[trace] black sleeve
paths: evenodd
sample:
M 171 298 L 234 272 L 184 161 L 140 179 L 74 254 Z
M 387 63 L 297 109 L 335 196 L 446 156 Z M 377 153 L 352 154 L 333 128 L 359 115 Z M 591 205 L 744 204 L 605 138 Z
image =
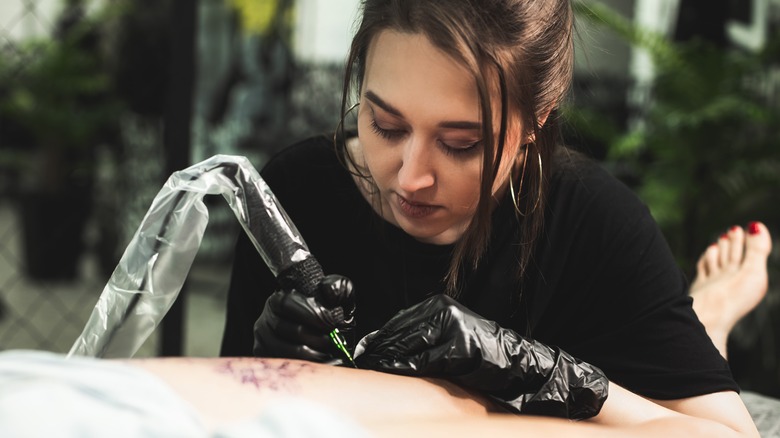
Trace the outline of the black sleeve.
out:
M 726 362 L 718 353 L 692 309 L 687 282 L 677 265 L 661 232 L 645 205 L 626 187 L 600 169 L 593 167 L 567 177 L 573 179 L 555 201 L 546 257 L 557 261 L 547 263 L 548 269 L 545 276 L 551 296 L 537 327 L 571 354 L 602 368 L 610 379 L 640 395 L 662 399 L 682 398 L 726 390 L 738 390 Z
M 726 362 L 715 348 L 693 310 L 687 282 L 675 262 L 663 236 L 647 210 L 643 207 L 635 217 L 635 221 L 627 220 L 622 227 L 613 226 L 614 241 L 605 246 L 602 266 L 593 267 L 601 274 L 593 285 L 593 291 L 602 290 L 608 292 L 593 300 L 602 309 L 603 320 L 590 322 L 597 328 L 596 335 L 582 342 L 577 348 L 600 356 L 607 374 L 612 380 L 641 395 L 661 399 L 674 399 L 736 389 Z

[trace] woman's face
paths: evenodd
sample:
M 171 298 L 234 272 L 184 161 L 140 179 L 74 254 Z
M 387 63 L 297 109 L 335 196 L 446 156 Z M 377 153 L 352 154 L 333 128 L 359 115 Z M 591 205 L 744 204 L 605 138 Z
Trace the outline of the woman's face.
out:
M 462 235 L 475 213 L 478 201 L 483 156 L 482 125 L 478 94 L 473 76 L 460 64 L 432 45 L 424 35 L 385 30 L 376 36 L 369 47 L 358 116 L 359 141 L 363 157 L 356 157 L 366 165 L 378 188 L 384 218 L 420 241 L 437 244 L 452 244 Z M 505 159 L 494 192 L 502 188 L 514 160 Z M 518 147 L 505 148 L 507 156 L 516 156 Z M 507 145 L 513 144 L 508 137 Z

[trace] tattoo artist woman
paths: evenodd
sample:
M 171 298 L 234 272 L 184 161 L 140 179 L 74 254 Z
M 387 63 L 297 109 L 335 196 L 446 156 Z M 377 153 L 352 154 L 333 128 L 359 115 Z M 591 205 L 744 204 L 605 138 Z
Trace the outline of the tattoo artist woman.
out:
M 348 332 L 349 346 L 370 333 L 358 366 L 408 375 L 443 377 L 487 395 L 510 412 L 552 415 L 610 424 L 645 424 L 653 430 L 712 436 L 758 436 L 727 365 L 696 318 L 686 291 L 687 285 L 652 217 L 632 192 L 593 163 L 559 145 L 556 108 L 569 88 L 573 65 L 573 16 L 569 0 L 366 0 L 348 59 L 342 105 L 342 122 L 335 136 L 314 137 L 284 149 L 261 172 L 328 275 L 320 284 L 318 296 L 308 297 L 293 290 L 281 290 L 250 242 L 242 234 L 237 245 L 221 355 L 290 357 L 325 362 L 341 357 L 327 335 L 336 327 Z M 356 101 L 357 132 L 341 129 Z

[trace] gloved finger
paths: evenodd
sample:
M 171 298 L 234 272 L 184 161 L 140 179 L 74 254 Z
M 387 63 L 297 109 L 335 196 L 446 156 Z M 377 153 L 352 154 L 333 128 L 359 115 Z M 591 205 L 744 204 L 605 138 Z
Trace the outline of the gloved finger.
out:
M 380 328 L 377 334 L 376 338 L 381 339 L 386 339 L 394 334 L 409 330 L 408 327 L 425 322 L 429 317 L 426 311 L 427 307 L 422 305 L 426 302 L 422 302 L 402 310 L 397 313 Z
M 332 359 L 331 355 L 314 349 L 306 345 L 292 344 L 272 336 L 265 336 L 261 338 L 255 337 L 253 350 L 253 354 L 258 357 L 271 357 L 290 358 L 306 360 L 316 362 L 325 362 Z
M 305 345 L 313 349 L 323 352 L 331 351 L 335 347 L 328 333 L 317 330 L 315 331 L 306 326 L 282 319 L 275 319 L 267 322 L 270 330 L 264 331 L 272 333 L 282 342 L 286 342 L 292 344 Z
M 356 305 L 354 290 L 351 280 L 346 277 L 332 274 L 324 277 L 319 284 L 319 292 L 322 303 L 328 308 L 332 308 L 341 307 L 344 312 L 344 319 L 347 320 L 353 317 Z
M 442 358 L 451 348 L 450 344 L 440 342 L 440 329 L 425 320 L 415 326 L 383 338 L 381 329 L 364 344 L 365 352 L 355 359 L 359 367 L 407 375 L 427 375 L 436 371 L 431 368 L 430 356 Z
M 377 335 L 378 330 L 374 330 L 376 331 L 371 332 L 358 341 L 353 354 L 353 358 L 356 358 L 365 353 L 365 349 L 366 345 L 370 344 Z
M 448 359 L 448 354 L 451 349 L 446 345 L 442 345 L 419 351 L 418 353 L 406 356 L 402 355 L 366 354 L 360 357 L 356 360 L 360 367 L 385 372 L 413 376 L 432 376 L 441 375 L 445 370 Z
M 327 354 L 329 346 L 326 342 L 326 334 L 308 331 L 305 327 L 277 318 L 271 311 L 264 311 L 255 323 L 254 328 L 254 336 L 255 342 L 254 353 L 257 355 L 275 357 L 288 357 L 303 358 L 311 360 L 321 360 Z
M 458 319 L 462 314 L 451 298 L 443 295 L 433 297 L 407 309 L 402 310 L 387 322 L 371 339 L 366 341 L 366 352 L 374 351 L 387 355 L 394 354 L 410 356 L 443 344 L 449 345 L 457 342 L 459 338 L 463 337 L 462 328 L 458 323 Z
M 464 312 L 461 305 L 451 297 L 443 294 L 438 294 L 399 312 L 388 321 L 380 330 L 385 333 L 382 337 L 386 337 L 390 333 L 406 330 L 410 327 L 429 321 L 433 321 L 441 327 L 447 325 L 453 317 L 460 317 Z
M 478 367 L 485 346 L 481 344 L 479 334 L 488 329 L 477 323 L 482 321 L 450 297 L 442 295 L 431 298 L 396 315 L 372 337 L 365 347 L 365 357 L 361 366 L 397 373 L 419 375 L 433 375 L 438 374 L 457 375 L 466 373 Z
M 267 301 L 267 304 L 271 311 L 281 319 L 284 319 L 304 325 L 308 327 L 313 331 L 330 332 L 333 328 L 342 326 L 346 324 L 343 311 L 340 307 L 329 309 L 320 304 L 315 297 L 308 297 L 293 290 L 294 291 L 278 291 L 271 295 Z
M 409 326 L 395 327 L 396 331 L 390 332 L 383 327 L 377 333 L 365 346 L 366 353 L 389 357 L 396 356 L 410 356 L 429 349 L 433 347 L 439 343 L 441 331 L 439 327 L 426 320 L 412 322 L 414 324 Z

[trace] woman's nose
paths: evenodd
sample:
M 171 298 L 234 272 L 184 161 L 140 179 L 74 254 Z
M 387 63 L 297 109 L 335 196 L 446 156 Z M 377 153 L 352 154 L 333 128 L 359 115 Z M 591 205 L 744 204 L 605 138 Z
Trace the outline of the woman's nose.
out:
M 404 146 L 401 166 L 398 172 L 398 178 L 399 188 L 408 193 L 411 193 L 428 188 L 433 186 L 435 182 L 435 175 L 432 163 L 432 157 L 429 149 L 430 145 L 413 137 Z

